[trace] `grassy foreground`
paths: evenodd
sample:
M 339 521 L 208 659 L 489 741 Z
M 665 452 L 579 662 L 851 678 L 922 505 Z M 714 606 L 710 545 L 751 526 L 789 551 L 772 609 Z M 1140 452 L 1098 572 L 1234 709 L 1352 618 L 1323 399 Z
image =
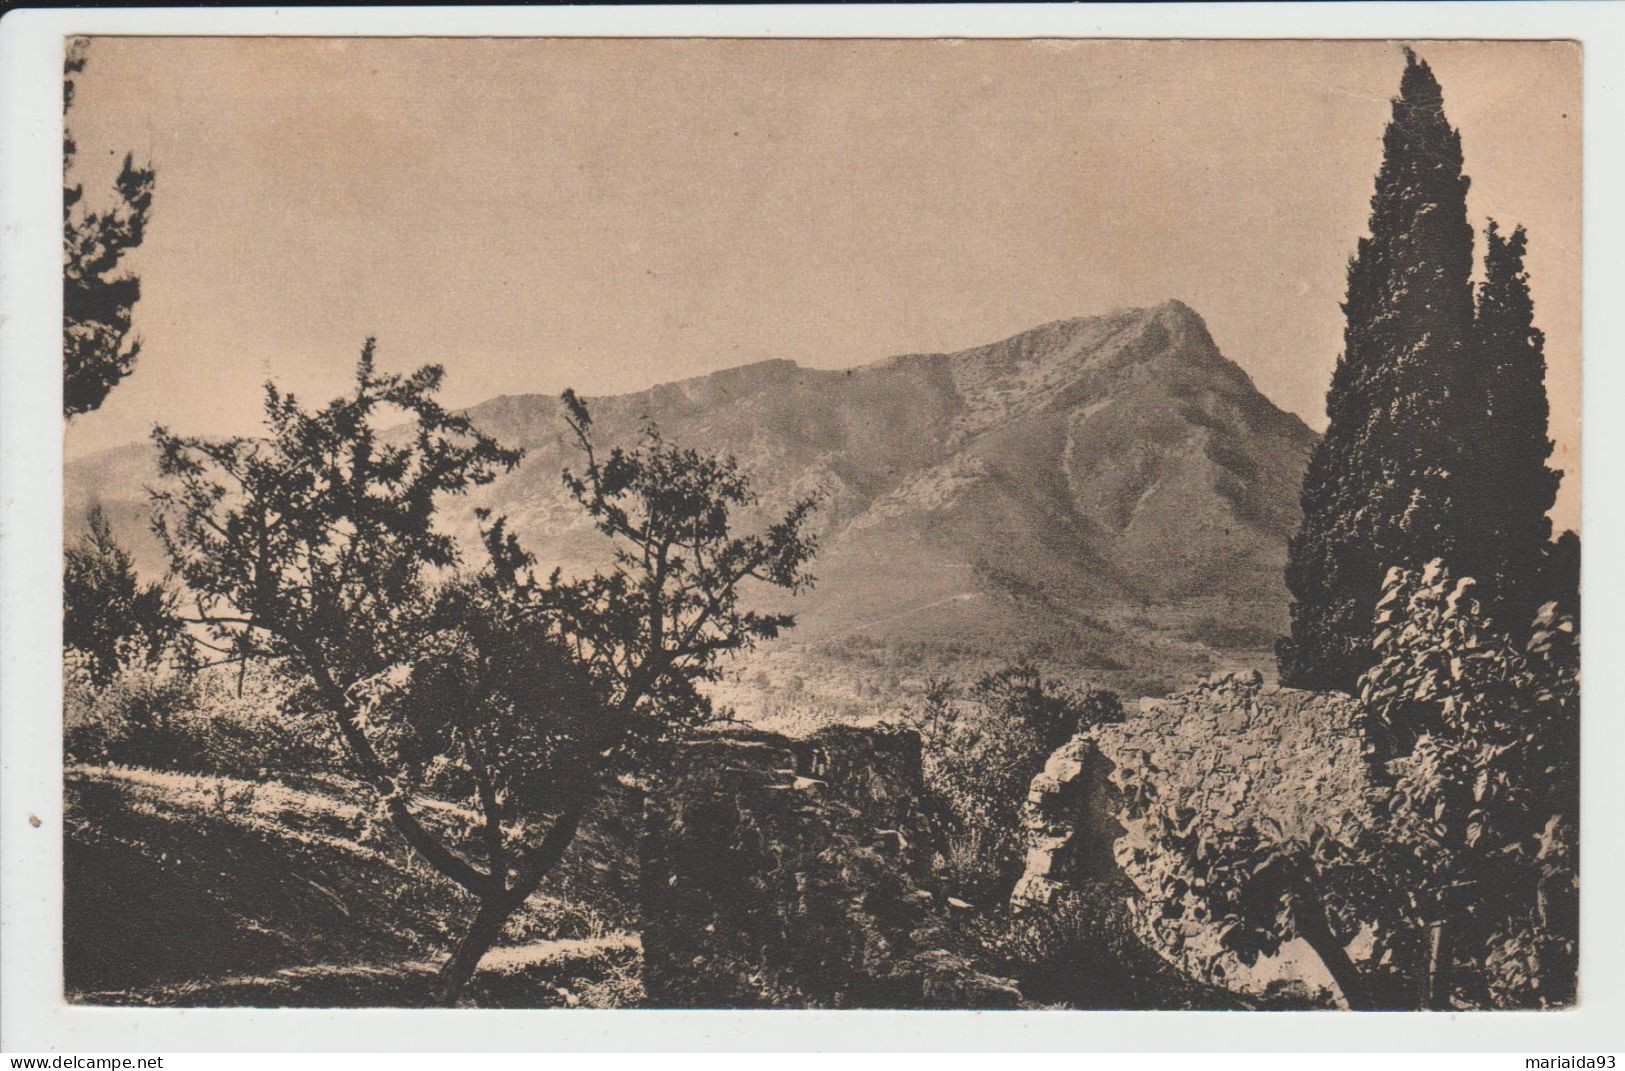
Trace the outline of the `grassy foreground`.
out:
M 474 907 L 465 894 L 416 865 L 362 809 L 346 801 L 347 783 L 337 778 L 264 782 L 133 768 L 75 766 L 66 772 L 65 900 L 65 987 L 68 1000 L 87 1003 L 223 1006 L 382 1006 L 423 1004 L 436 965 Z M 551 896 L 537 895 L 518 914 L 482 967 L 468 997 L 487 1007 L 622 1006 L 640 1000 L 637 940 L 612 917 Z
M 354 803 L 354 783 L 333 775 L 257 780 L 114 765 L 75 765 L 66 769 L 65 904 L 65 997 L 77 1003 L 150 1006 L 355 1007 L 426 1006 L 439 963 L 476 908 L 469 896 L 413 860 L 388 827 Z M 644 1003 L 639 925 L 627 888 L 628 817 L 611 807 L 581 834 L 555 880 L 518 912 L 464 994 L 467 1002 L 486 1008 L 631 1007 Z M 1186 979 L 1131 936 L 1114 886 L 1082 890 L 1064 906 L 1015 919 L 989 906 L 962 921 L 968 946 L 985 968 L 1019 980 L 1025 1008 L 1228 1008 L 1261 1006 Z

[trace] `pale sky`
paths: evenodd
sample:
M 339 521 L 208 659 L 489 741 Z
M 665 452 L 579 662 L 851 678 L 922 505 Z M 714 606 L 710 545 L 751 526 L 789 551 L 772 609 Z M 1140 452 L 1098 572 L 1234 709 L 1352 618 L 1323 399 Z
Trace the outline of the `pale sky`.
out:
M 67 432 L 69 457 L 144 437 L 154 422 L 204 434 L 253 433 L 266 377 L 316 401 L 342 391 L 364 336 L 376 333 L 385 368 L 444 363 L 452 405 L 513 393 L 619 393 L 769 357 L 831 369 L 900 353 L 962 350 L 1056 319 L 1181 298 L 1203 315 L 1219 345 L 1273 401 L 1321 429 L 1328 377 L 1340 348 L 1346 263 L 1366 225 L 1384 124 L 1404 63 L 1399 43 L 806 41 L 96 38 L 69 119 L 81 150 L 75 176 L 98 202 L 125 150 L 157 168 L 153 222 L 134 261 L 144 282 L 135 320 L 145 346 L 136 372 Z M 1569 471 L 1555 519 L 1578 525 L 1580 354 L 1580 50 L 1569 43 L 1433 43 L 1416 45 L 1443 83 L 1448 116 L 1463 133 L 1471 221 L 1527 225 L 1537 323 L 1546 333 L 1558 466 Z

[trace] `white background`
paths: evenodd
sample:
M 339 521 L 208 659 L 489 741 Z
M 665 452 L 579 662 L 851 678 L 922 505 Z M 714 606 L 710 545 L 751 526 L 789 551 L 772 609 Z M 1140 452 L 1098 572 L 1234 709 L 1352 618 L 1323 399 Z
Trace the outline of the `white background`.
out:
M 1621 845 L 1622 668 L 1619 543 L 1622 508 L 1619 465 L 1625 357 L 1624 227 L 1625 5 L 1606 3 L 1454 3 L 689 7 L 584 9 L 13 10 L 0 24 L 0 597 L 0 1049 L 18 1052 L 486 1051 L 736 1049 L 1215 1051 L 1495 1051 L 1535 1055 L 1608 1051 L 1625 1033 L 1625 950 Z M 914 1012 L 358 1011 L 145 1010 L 69 1007 L 61 1001 L 60 582 L 61 578 L 60 231 L 62 37 L 79 33 L 124 34 L 1137 37 L 1570 38 L 1584 42 L 1585 100 L 1585 655 L 1583 734 L 1584 879 L 1580 1010 L 1562 1013 Z M 1476 1060 L 1475 1066 L 1523 1068 L 1523 1060 Z

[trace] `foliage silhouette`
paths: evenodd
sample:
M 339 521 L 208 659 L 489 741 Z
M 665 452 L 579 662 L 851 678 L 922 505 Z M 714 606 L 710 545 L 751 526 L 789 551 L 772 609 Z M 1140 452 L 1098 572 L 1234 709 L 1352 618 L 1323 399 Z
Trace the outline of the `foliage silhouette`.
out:
M 1483 281 L 1479 284 L 1475 335 L 1477 379 L 1481 396 L 1465 416 L 1471 448 L 1465 471 L 1475 485 L 1471 494 L 1461 496 L 1463 547 L 1452 561 L 1461 573 L 1476 578 L 1477 596 L 1490 616 L 1516 631 L 1523 631 L 1540 605 L 1551 597 L 1542 587 L 1542 570 L 1553 530 L 1548 514 L 1554 504 L 1562 474 L 1547 466 L 1554 445 L 1548 435 L 1549 407 L 1545 385 L 1544 335 L 1533 323 L 1533 304 L 1524 267 L 1527 237 L 1522 226 L 1505 236 L 1493 220 L 1487 226 Z
M 370 339 L 358 364 L 353 392 L 312 413 L 268 384 L 265 439 L 206 441 L 155 430 L 166 487 L 155 492 L 155 530 L 197 601 L 195 618 L 216 651 L 275 663 L 294 686 L 289 714 L 314 713 L 331 720 L 358 774 L 398 832 L 426 863 L 472 895 L 480 906 L 442 970 L 438 995 L 453 1003 L 506 921 L 562 859 L 604 779 L 645 759 L 647 742 L 698 727 L 718 716 L 699 686 L 719 674 L 718 658 L 777 635 L 793 618 L 744 608 L 741 588 L 752 581 L 796 591 L 812 581 L 804 568 L 815 548 L 804 529 L 814 501 L 804 499 L 759 534 L 735 535 L 738 513 L 756 502 L 748 480 L 733 461 L 671 446 L 651 427 L 633 449 L 597 450 L 586 405 L 565 393 L 564 417 L 586 461 L 582 472 L 563 477 L 574 498 L 614 547 L 614 567 L 584 578 L 536 577 L 532 560 L 502 519 L 479 513 L 486 560 L 477 571 L 461 571 L 456 543 L 433 524 L 443 499 L 489 482 L 521 459 L 434 401 L 443 373 L 433 365 L 406 376 L 378 372 Z M 412 424 L 398 434 L 380 431 L 379 420 L 396 412 Z M 422 803 L 450 795 L 471 805 L 454 813 Z
M 78 542 L 65 551 L 63 632 L 65 649 L 78 660 L 93 685 L 106 686 L 125 666 L 155 665 L 168 658 L 184 663 L 190 662 L 191 648 L 182 623 L 176 615 L 177 595 L 162 582 L 140 583 L 129 554 L 115 540 L 104 512 L 98 503 L 89 512 L 87 529 Z
M 1407 50 L 1407 64 L 1384 136 L 1384 154 L 1373 197 L 1369 236 L 1361 238 L 1349 267 L 1344 344 L 1327 396 L 1328 429 L 1311 455 L 1302 490 L 1303 521 L 1290 546 L 1286 580 L 1293 598 L 1291 635 L 1278 645 L 1281 680 L 1290 686 L 1349 691 L 1368 663 L 1372 607 L 1386 568 L 1454 552 L 1455 527 L 1451 515 L 1460 442 L 1459 406 L 1447 384 L 1461 384 L 1473 329 L 1472 232 L 1465 217 L 1468 180 L 1462 173 L 1460 137 L 1444 115 L 1442 92 L 1428 65 Z
M 1345 341 L 1327 397 L 1328 429 L 1311 456 L 1302 489 L 1303 520 L 1290 545 L 1286 581 L 1293 598 L 1291 635 L 1277 645 L 1281 680 L 1290 686 L 1350 691 L 1371 660 L 1372 611 L 1384 574 L 1392 566 L 1417 567 L 1438 556 L 1477 581 L 1484 610 L 1514 634 L 1525 628 L 1540 602 L 1552 507 L 1561 474 L 1546 467 L 1550 449 L 1542 333 L 1533 326 L 1533 307 L 1523 266 L 1527 237 L 1521 228 L 1504 237 L 1493 220 L 1488 226 L 1484 279 L 1475 297 L 1460 138 L 1444 115 L 1442 92 L 1427 64 L 1407 50 L 1407 65 L 1384 139 L 1384 156 L 1372 201 L 1370 227 L 1349 267 Z
M 69 418 L 97 409 L 114 386 L 132 371 L 141 349 L 139 340 L 131 335 L 133 307 L 140 297 L 140 279 L 120 267 L 127 254 L 142 243 L 151 208 L 156 173 L 149 167 L 137 167 L 128 153 L 113 184 L 116 202 L 100 212 L 83 207 L 83 186 L 67 181 L 78 149 L 70 131 L 64 129 L 63 237 L 64 243 L 64 415 Z M 78 38 L 69 44 L 64 63 L 64 115 L 73 104 L 74 78 L 86 64 L 86 41 Z

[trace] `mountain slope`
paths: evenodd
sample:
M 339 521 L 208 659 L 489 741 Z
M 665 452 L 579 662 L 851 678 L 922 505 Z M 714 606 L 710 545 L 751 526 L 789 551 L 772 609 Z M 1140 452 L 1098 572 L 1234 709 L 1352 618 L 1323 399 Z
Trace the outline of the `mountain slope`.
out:
M 648 419 L 671 441 L 736 455 L 764 491 L 764 513 L 814 489 L 824 494 L 817 588 L 793 602 L 800 621 L 786 649 L 847 662 L 878 646 L 894 653 L 879 661 L 896 671 L 1035 653 L 1130 687 L 1216 668 L 1210 646 L 1229 647 L 1256 664 L 1267 636 L 1284 625 L 1286 595 L 1281 578 L 1287 539 L 1298 521 L 1297 491 L 1314 433 L 1259 394 L 1244 372 L 1220 354 L 1198 314 L 1177 301 L 1162 306 L 1050 323 L 988 346 L 951 354 L 914 354 L 835 372 L 770 360 L 628 395 L 589 400 L 600 441 L 630 443 Z M 544 564 L 586 569 L 603 561 L 603 545 L 564 494 L 559 473 L 575 461 L 555 398 L 512 395 L 472 408 L 474 422 L 500 440 L 527 449 L 522 467 L 451 512 L 450 528 L 469 540 L 475 503 L 504 512 Z M 98 495 L 123 530 L 140 514 L 131 486 L 133 454 L 78 461 L 68 467 L 70 519 Z M 137 556 L 151 565 L 155 548 L 145 541 Z M 831 679 L 851 679 L 850 664 Z

